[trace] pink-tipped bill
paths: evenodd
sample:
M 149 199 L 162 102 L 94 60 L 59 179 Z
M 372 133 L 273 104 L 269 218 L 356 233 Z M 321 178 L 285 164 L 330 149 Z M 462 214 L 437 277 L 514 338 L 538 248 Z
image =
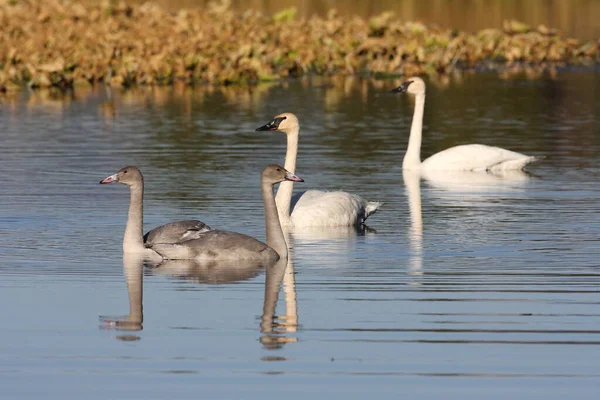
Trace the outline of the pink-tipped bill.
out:
M 305 181 L 301 178 L 289 172 L 286 172 L 286 174 L 285 179 L 289 181 L 302 182 L 304 182 Z
M 105 178 L 98 183 L 102 184 L 106 184 L 113 183 L 117 182 L 117 174 L 114 174 Z

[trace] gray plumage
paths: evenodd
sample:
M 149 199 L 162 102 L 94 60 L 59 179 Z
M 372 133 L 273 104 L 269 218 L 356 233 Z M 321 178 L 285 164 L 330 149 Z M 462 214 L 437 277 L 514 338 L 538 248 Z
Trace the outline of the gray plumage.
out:
M 206 260 L 257 260 L 269 263 L 278 261 L 279 257 L 276 251 L 264 243 L 252 237 L 240 233 L 220 230 L 210 230 L 197 235 L 197 238 L 177 243 L 159 243 L 147 244 L 148 247 L 160 254 L 163 258 L 168 260 L 183 259 Z
M 143 238 L 145 244 L 162 243 L 175 243 L 198 238 L 200 234 L 213 230 L 209 226 L 202 222 L 197 220 L 184 220 L 182 221 L 177 221 L 166 224 L 153 229 L 145 234 Z

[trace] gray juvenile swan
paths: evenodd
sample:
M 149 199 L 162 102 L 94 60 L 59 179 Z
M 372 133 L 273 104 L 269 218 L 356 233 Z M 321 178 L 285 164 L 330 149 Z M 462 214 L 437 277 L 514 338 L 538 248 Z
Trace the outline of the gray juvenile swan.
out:
M 143 200 L 144 184 L 143 175 L 137 167 L 133 166 L 127 166 L 118 171 L 117 173 L 109 176 L 100 181 L 100 184 L 120 183 L 128 185 L 130 189 L 130 203 L 128 216 L 123 243 L 123 251 L 126 253 L 152 253 L 143 244 L 162 243 L 173 243 L 196 238 L 200 234 L 212 230 L 209 226 L 198 220 L 186 220 L 173 222 L 157 227 L 143 235 Z
M 229 231 L 213 230 L 202 233 L 198 238 L 177 243 L 167 244 L 156 243 L 147 246 L 159 254 L 165 259 L 192 259 L 202 261 L 259 261 L 269 265 L 282 258 L 287 258 L 287 246 L 278 216 L 273 190 L 276 183 L 286 181 L 303 182 L 303 180 L 278 165 L 272 164 L 264 168 L 261 177 L 261 185 L 265 211 L 265 220 L 267 244 L 247 235 Z

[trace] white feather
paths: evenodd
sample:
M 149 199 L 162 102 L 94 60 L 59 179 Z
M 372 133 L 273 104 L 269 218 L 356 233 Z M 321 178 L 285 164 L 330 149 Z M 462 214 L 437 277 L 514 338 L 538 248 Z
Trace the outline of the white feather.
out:
M 309 190 L 296 197 L 295 201 L 292 205 L 292 209 L 289 226 L 303 227 L 314 226 L 328 226 L 332 227 L 343 226 L 349 226 L 361 224 L 383 204 L 376 202 L 369 202 L 357 195 L 341 191 L 333 191 L 329 192 L 316 190 Z
M 537 157 L 529 156 L 516 152 L 497 147 L 478 144 L 471 144 L 452 147 L 435 154 L 423 161 L 421 165 L 422 170 L 486 171 L 494 172 L 506 170 L 519 170 L 537 159 Z

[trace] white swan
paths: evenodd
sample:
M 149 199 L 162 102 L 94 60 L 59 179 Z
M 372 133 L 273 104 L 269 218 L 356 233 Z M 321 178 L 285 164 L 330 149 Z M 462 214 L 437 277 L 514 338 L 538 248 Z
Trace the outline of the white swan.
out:
M 293 189 L 293 182 L 283 182 L 278 189 L 276 200 L 280 220 L 283 226 L 294 227 L 325 226 L 331 227 L 346 226 L 359 226 L 372 214 L 376 212 L 383 203 L 366 201 L 360 196 L 341 191 L 331 191 L 307 190 L 292 197 Z M 299 132 L 299 121 L 293 113 L 284 113 L 277 116 L 268 123 L 256 129 L 256 131 L 281 131 L 287 135 L 287 151 L 285 159 L 285 168 L 295 174 Z
M 390 92 L 395 93 L 409 93 L 415 96 L 415 106 L 408 146 L 403 162 L 403 170 L 443 170 L 466 171 L 489 171 L 518 170 L 522 169 L 528 164 L 539 159 L 539 157 L 533 157 L 501 148 L 478 144 L 460 145 L 444 150 L 433 155 L 421 163 L 420 156 L 423 117 L 425 98 L 425 83 L 421 78 L 412 77 L 397 88 Z
M 266 266 L 274 263 L 281 258 L 287 258 L 288 249 L 279 220 L 273 191 L 275 184 L 285 180 L 303 182 L 303 180 L 278 165 L 268 165 L 263 171 L 261 177 L 261 185 L 264 203 L 267 244 L 260 241 L 250 236 L 230 231 L 212 230 L 202 233 L 198 238 L 177 243 L 157 243 L 147 246 L 159 254 L 165 259 L 191 259 L 201 261 L 230 261 L 263 262 Z
M 143 244 L 162 243 L 173 243 L 191 239 L 198 237 L 202 233 L 212 230 L 209 226 L 198 220 L 189 220 L 177 221 L 166 224 L 153 229 L 142 236 L 143 228 L 143 201 L 144 183 L 143 176 L 138 168 L 134 166 L 127 166 L 118 171 L 117 173 L 109 176 L 100 181 L 100 184 L 120 183 L 130 186 L 130 203 L 126 228 L 123 243 L 123 249 L 124 253 L 142 253 L 150 256 L 157 255 L 147 249 Z

